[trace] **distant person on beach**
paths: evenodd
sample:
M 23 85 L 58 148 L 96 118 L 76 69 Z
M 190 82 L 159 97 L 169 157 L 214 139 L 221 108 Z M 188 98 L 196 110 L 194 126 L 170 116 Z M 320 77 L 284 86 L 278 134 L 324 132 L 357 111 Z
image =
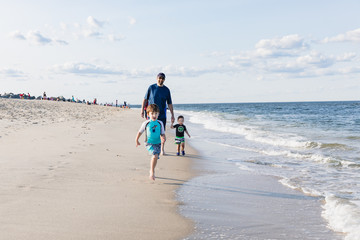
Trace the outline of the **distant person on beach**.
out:
M 152 104 L 155 104 L 159 106 L 160 111 L 159 115 L 158 120 L 162 121 L 165 130 L 166 126 L 166 117 L 167 107 L 168 107 L 171 113 L 171 124 L 175 121 L 171 96 L 170 90 L 164 85 L 165 79 L 165 74 L 160 72 L 157 76 L 157 83 L 149 86 L 144 98 L 141 109 L 141 117 L 143 118 L 147 116 L 144 114 L 145 110 L 145 106 Z M 165 141 L 164 141 L 161 146 L 161 155 L 165 155 L 164 147 Z
M 190 139 L 190 137 L 191 137 L 188 132 L 186 127 L 184 124 L 184 117 L 182 116 L 178 116 L 178 120 L 177 118 L 178 124 L 174 125 L 171 122 L 171 128 L 174 129 L 175 127 L 176 131 L 175 144 L 177 144 L 177 156 L 181 155 L 180 154 L 180 146 L 181 148 L 183 157 L 185 154 L 185 150 L 184 152 L 185 146 L 185 142 L 184 133 L 186 133 Z
M 145 121 L 141 126 L 138 132 L 135 140 L 136 144 L 136 147 L 140 145 L 139 139 L 143 132 L 145 132 L 146 147 L 149 153 L 152 155 L 151 160 L 150 174 L 149 177 L 151 180 L 155 180 L 155 169 L 159 155 L 161 151 L 161 143 L 165 141 L 165 132 L 164 127 L 162 121 L 158 120 L 158 118 L 160 111 L 159 107 L 155 104 L 152 104 L 147 107 L 147 113 L 150 119 Z
M 46 93 L 45 91 L 43 94 L 43 100 L 47 98 Z

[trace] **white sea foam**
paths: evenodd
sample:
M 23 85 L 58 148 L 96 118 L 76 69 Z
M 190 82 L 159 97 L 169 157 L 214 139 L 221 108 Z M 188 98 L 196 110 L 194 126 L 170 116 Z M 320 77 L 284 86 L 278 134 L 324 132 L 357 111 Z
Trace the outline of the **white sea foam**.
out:
M 190 122 L 198 124 L 202 124 L 204 128 L 220 132 L 235 134 L 243 136 L 248 140 L 274 146 L 280 146 L 294 148 L 307 148 L 312 145 L 310 141 L 306 141 L 303 137 L 299 136 L 291 136 L 283 134 L 283 135 L 268 131 L 261 130 L 257 127 L 253 126 L 245 125 L 241 123 L 221 118 L 221 115 L 216 113 L 202 112 L 190 112 L 183 112 L 190 115 Z
M 219 144 L 227 147 L 231 147 L 246 151 L 255 152 L 270 156 L 283 156 L 296 159 L 307 160 L 305 159 L 315 162 L 327 164 L 330 163 L 337 165 L 344 163 L 342 166 L 348 167 L 349 166 L 353 166 L 349 162 L 338 160 L 335 159 L 331 157 L 327 157 L 320 154 L 310 154 L 312 153 L 307 154 L 295 152 L 291 152 L 290 150 L 277 150 L 273 149 L 269 150 L 264 150 L 253 148 L 237 146 L 226 144 L 219 143 Z
M 239 169 L 251 172 L 254 172 L 255 170 L 251 168 L 249 168 L 249 167 L 245 165 L 240 163 L 236 163 L 236 165 L 237 165 Z
M 345 240 L 360 240 L 360 210 L 359 206 L 346 199 L 338 198 L 332 195 L 330 195 L 325 197 L 325 203 L 323 209 L 322 216 L 329 222 L 329 227 L 335 231 L 345 233 Z
M 320 192 L 316 190 L 309 188 L 303 187 L 295 183 L 289 179 L 287 178 L 283 178 L 279 180 L 280 183 L 285 186 L 292 189 L 300 191 L 307 195 L 317 197 L 323 196 L 324 195 Z

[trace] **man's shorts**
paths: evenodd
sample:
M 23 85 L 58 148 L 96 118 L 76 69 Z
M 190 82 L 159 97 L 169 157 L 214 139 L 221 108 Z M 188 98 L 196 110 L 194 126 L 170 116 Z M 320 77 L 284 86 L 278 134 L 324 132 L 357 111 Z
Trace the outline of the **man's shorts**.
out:
M 176 137 L 175 140 L 175 144 L 180 144 L 185 142 L 185 138 L 184 137 L 182 138 Z
M 155 144 L 147 143 L 146 146 L 147 151 L 148 149 L 149 154 L 154 155 L 159 155 L 161 151 L 161 143 L 157 144 Z

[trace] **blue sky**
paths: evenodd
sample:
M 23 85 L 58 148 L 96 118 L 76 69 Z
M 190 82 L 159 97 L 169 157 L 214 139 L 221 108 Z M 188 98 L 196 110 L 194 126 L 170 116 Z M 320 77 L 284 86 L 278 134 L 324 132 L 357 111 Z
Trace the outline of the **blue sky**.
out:
M 236 102 L 301 101 L 358 100 L 360 95 L 360 14 L 360 1 L 331 1 L 239 0 L 147 1 L 15 1 L 0 1 L 0 70 L 1 92 L 29 92 L 33 95 L 41 95 L 43 91 L 52 96 L 78 97 L 91 100 L 96 97 L 102 102 L 127 101 L 134 104 L 140 103 L 148 86 L 156 81 L 156 74 L 161 71 L 167 75 L 165 84 L 171 89 L 174 103 Z

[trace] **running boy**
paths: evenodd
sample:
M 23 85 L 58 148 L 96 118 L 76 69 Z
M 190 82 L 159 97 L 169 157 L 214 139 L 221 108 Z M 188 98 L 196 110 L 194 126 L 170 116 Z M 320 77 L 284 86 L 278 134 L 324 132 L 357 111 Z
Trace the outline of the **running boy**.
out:
M 159 155 L 161 151 L 161 143 L 165 141 L 165 133 L 163 123 L 157 119 L 160 111 L 158 106 L 156 104 L 152 104 L 147 107 L 146 111 L 149 118 L 149 120 L 146 120 L 141 126 L 135 140 L 136 142 L 136 147 L 140 145 L 139 138 L 145 130 L 145 137 L 146 147 L 149 153 L 152 155 L 150 167 L 150 173 L 149 177 L 151 180 L 155 180 L 155 169 Z
M 178 116 L 178 120 L 177 118 L 178 124 L 174 125 L 171 122 L 171 128 L 174 129 L 174 128 L 176 129 L 176 133 L 175 144 L 177 144 L 177 154 L 179 157 L 180 153 L 180 145 L 182 150 L 182 155 L 185 155 L 185 150 L 184 152 L 185 144 L 184 132 L 186 132 L 190 139 L 190 136 L 187 130 L 185 125 L 183 124 L 184 122 L 184 117 L 182 116 Z

